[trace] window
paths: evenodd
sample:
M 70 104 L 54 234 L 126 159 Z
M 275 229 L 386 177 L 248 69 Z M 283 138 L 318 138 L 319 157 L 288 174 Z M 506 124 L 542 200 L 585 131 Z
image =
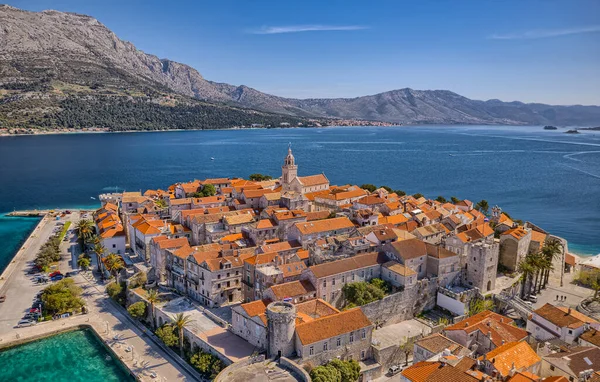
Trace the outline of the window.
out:
M 342 285 L 345 281 L 345 276 L 342 276 L 341 279 Z
M 333 278 L 332 281 L 332 285 L 335 285 L 335 278 Z
M 314 353 L 314 348 L 315 347 L 311 346 L 309 348 L 309 355 L 313 355 Z
M 364 360 L 365 358 L 365 352 L 363 349 L 361 352 L 361 359 Z
M 365 339 L 366 337 L 366 329 L 362 329 L 361 335 L 361 339 Z
M 328 349 L 328 344 L 326 341 L 323 345 L 323 351 L 327 351 Z
M 227 276 L 228 277 L 230 277 L 230 273 L 228 271 Z
M 326 296 L 324 293 L 322 296 L 323 301 L 324 300 L 326 300 Z
M 326 287 L 327 285 L 327 284 L 326 280 L 323 280 L 323 287 Z
M 554 371 L 555 369 L 556 368 L 552 365 L 550 365 L 550 371 Z
M 338 337 L 336 341 L 336 346 L 339 347 L 341 346 L 341 337 Z
M 352 281 L 356 280 L 355 279 L 355 275 L 356 274 L 352 273 Z
M 573 334 L 573 331 L 571 330 L 568 331 L 569 334 Z
M 353 343 L 354 339 L 354 334 L 355 333 L 351 332 L 349 338 L 349 342 L 352 343 Z
M 217 276 L 217 279 L 220 279 L 221 277 L 221 276 L 219 273 Z
M 361 276 L 363 279 L 365 275 L 365 271 L 363 269 L 361 272 Z
M 116 244 L 114 244 L 113 243 L 112 248 L 116 248 Z

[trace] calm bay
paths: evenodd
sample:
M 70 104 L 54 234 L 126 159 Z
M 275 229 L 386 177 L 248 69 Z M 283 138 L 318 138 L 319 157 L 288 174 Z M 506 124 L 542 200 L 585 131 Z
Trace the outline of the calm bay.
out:
M 486 199 L 492 205 L 498 205 L 515 218 L 530 221 L 552 233 L 567 238 L 571 252 L 584 255 L 600 254 L 600 133 L 565 134 L 563 129 L 551 131 L 536 127 L 478 126 L 428 126 L 424 127 L 359 127 L 300 129 L 272 129 L 103 134 L 77 134 L 0 137 L 0 214 L 14 209 L 96 207 L 98 194 L 118 190 L 133 191 L 167 187 L 174 182 L 211 177 L 246 177 L 253 172 L 279 176 L 287 147 L 291 141 L 301 176 L 324 172 L 332 184 L 364 184 L 385 185 L 411 193 L 419 192 L 430 198 L 439 196 L 465 198 L 475 201 Z M 35 221 L 0 217 L 0 270 L 10 261 L 19 243 L 35 225 Z

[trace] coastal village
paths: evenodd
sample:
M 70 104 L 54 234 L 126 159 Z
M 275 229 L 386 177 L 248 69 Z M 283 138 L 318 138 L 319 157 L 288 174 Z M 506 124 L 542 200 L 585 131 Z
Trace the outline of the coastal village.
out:
M 290 146 L 278 178 L 253 173 L 249 179 L 221 178 L 180 182 L 162 189 L 99 195 L 102 206 L 77 224 L 84 251 L 77 256 L 89 258 L 89 263 L 77 262 L 99 272 L 108 293 L 168 346 L 181 349 L 180 356 L 201 372 L 202 377 L 221 381 L 272 380 L 360 381 L 389 380 L 420 382 L 453 381 L 566 382 L 600 380 L 600 324 L 591 314 L 574 308 L 562 293 L 546 292 L 552 284 L 563 286 L 579 266 L 566 241 L 531 223 L 515 220 L 496 206 L 456 199 L 433 199 L 369 185 L 331 185 L 325 173 L 302 176 Z M 214 369 L 202 370 L 202 356 Z

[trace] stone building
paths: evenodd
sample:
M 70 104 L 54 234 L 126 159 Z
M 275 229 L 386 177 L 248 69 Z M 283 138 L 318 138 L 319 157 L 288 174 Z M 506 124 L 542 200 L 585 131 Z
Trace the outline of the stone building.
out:
M 329 181 L 325 175 L 323 174 L 301 177 L 298 176 L 298 167 L 295 163 L 295 159 L 292 153 L 291 146 L 290 146 L 282 168 L 282 175 L 280 180 L 283 192 L 294 192 L 303 195 L 307 193 L 320 191 L 329 189 Z
M 526 256 L 529 250 L 531 239 L 531 230 L 520 227 L 516 227 L 502 233 L 500 237 L 500 257 L 499 261 L 503 266 L 512 271 L 517 270 L 519 264 Z
M 462 281 L 464 285 L 473 286 L 485 293 L 495 289 L 495 285 L 497 273 L 499 246 L 497 240 L 490 240 L 471 242 L 466 245 L 466 253 L 461 258 L 461 265 L 464 269 Z

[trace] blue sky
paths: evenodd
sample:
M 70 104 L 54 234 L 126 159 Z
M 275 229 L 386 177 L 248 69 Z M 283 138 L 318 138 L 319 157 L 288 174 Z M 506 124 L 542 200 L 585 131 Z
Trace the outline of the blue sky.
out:
M 23 0 L 7 2 L 16 7 L 36 11 L 51 9 L 88 14 L 98 19 L 123 39 L 130 41 L 143 51 L 191 65 L 209 80 L 249 86 L 265 92 L 288 97 L 353 97 L 406 87 L 417 89 L 446 89 L 474 99 L 491 99 L 558 104 L 600 104 L 600 0 L 536 1 L 521 0 L 387 1 L 224 1 L 143 1 Z

